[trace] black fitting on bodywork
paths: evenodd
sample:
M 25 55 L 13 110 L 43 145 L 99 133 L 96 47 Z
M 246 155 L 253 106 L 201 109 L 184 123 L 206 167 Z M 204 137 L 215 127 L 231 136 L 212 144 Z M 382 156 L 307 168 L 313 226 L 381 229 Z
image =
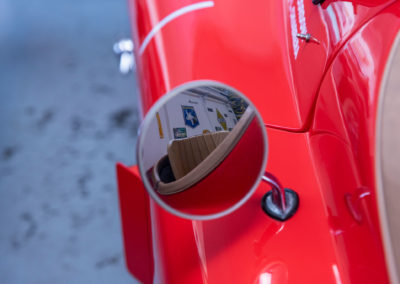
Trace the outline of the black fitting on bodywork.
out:
M 277 206 L 273 201 L 272 194 L 272 190 L 268 192 L 263 196 L 262 201 L 262 209 L 271 217 L 277 220 L 281 221 L 285 221 L 292 217 L 298 209 L 299 203 L 299 198 L 297 193 L 291 189 L 285 188 L 284 191 L 285 191 L 286 207 L 282 208 L 281 206 Z
M 294 215 L 298 208 L 299 204 L 299 199 L 298 195 L 293 189 L 283 188 L 279 181 L 276 177 L 269 173 L 265 172 L 262 180 L 270 185 L 272 189 L 265 194 L 262 199 L 262 209 L 271 217 L 277 220 L 282 221 L 287 220 Z

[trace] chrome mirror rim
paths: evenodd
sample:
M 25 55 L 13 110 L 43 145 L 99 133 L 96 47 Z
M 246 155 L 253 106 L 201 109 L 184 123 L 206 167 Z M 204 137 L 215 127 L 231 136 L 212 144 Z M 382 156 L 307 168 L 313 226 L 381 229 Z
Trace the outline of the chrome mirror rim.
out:
M 233 212 L 243 205 L 253 195 L 261 181 L 264 173 L 268 157 L 268 151 L 269 149 L 267 133 L 261 116 L 256 107 L 243 93 L 232 87 L 221 82 L 210 80 L 195 80 L 179 85 L 165 94 L 156 101 L 146 114 L 139 129 L 136 151 L 136 155 L 139 171 L 146 190 L 155 202 L 164 209 L 173 214 L 184 219 L 195 220 L 210 220 L 219 218 L 227 215 Z M 147 178 L 142 164 L 141 151 L 145 136 L 144 133 L 146 133 L 150 125 L 151 119 L 156 113 L 168 100 L 186 90 L 205 86 L 213 86 L 226 89 L 242 97 L 248 104 L 253 106 L 255 110 L 255 116 L 259 122 L 264 142 L 264 152 L 262 162 L 258 176 L 252 187 L 242 199 L 228 209 L 218 213 L 206 215 L 195 215 L 182 212 L 172 207 L 165 202 L 156 194 Z

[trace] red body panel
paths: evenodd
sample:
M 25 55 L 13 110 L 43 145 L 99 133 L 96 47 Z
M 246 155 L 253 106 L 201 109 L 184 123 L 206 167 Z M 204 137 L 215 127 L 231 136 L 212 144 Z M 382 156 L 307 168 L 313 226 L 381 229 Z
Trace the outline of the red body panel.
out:
M 391 1 L 371 7 L 345 2 L 334 3 L 327 9 L 312 5 L 311 1 L 304 1 L 304 9 L 307 31 L 320 40 L 321 44 L 307 44 L 299 40 L 299 51 L 296 59 L 294 59 L 292 32 L 290 28 L 290 11 L 299 12 L 298 1 L 252 1 L 250 6 L 246 1 L 216 1 L 214 7 L 188 13 L 170 22 L 158 32 L 141 55 L 137 54 L 137 70 L 141 77 L 140 83 L 143 107 L 145 111 L 161 96 L 172 88 L 189 81 L 199 79 L 213 79 L 230 85 L 246 94 L 252 102 L 256 104 L 265 122 L 269 125 L 295 130 L 303 130 L 313 108 L 315 98 L 326 66 L 340 46 L 345 43 L 351 34 L 370 18 L 389 5 Z M 145 1 L 139 0 L 130 2 L 133 21 L 135 46 L 140 47 L 145 37 L 156 24 L 177 9 L 200 1 Z
M 152 247 L 147 254 L 154 255 L 154 282 L 170 283 L 389 283 L 383 250 L 377 210 L 374 177 L 375 121 L 377 100 L 383 72 L 392 42 L 400 28 L 400 2 L 370 0 L 349 2 L 334 1 L 327 7 L 312 6 L 310 1 L 304 2 L 308 31 L 321 41 L 320 45 L 301 42 L 295 60 L 290 32 L 289 5 L 299 5 L 290 1 L 217 1 L 214 7 L 187 14 L 169 23 L 155 36 L 142 54 L 136 54 L 144 113 L 165 92 L 182 83 L 198 79 L 217 80 L 235 87 L 249 97 L 261 113 L 268 126 L 269 154 L 267 170 L 279 178 L 284 186 L 295 189 L 300 196 L 300 205 L 297 213 L 285 223 L 274 221 L 263 212 L 260 205 L 261 198 L 268 189 L 267 184 L 261 184 L 250 200 L 232 214 L 213 221 L 190 221 L 173 216 L 153 202 L 142 198 L 144 190 L 137 182 L 137 172 L 129 172 L 135 179 L 135 194 L 151 208 L 141 210 L 143 219 L 150 216 L 151 228 L 141 219 L 130 225 L 125 224 L 134 214 L 121 204 L 128 267 L 133 274 L 138 273 L 128 260 L 135 253 L 128 245 L 132 227 L 151 233 Z M 135 42 L 138 47 L 153 26 L 171 12 L 195 1 L 137 1 L 131 3 L 135 33 Z M 357 221 L 347 205 L 345 197 L 349 195 L 362 219 Z M 147 268 L 144 282 L 153 277 L 152 270 Z M 149 240 L 132 239 L 138 244 L 148 244 Z M 227 188 L 236 186 L 227 182 Z
M 139 175 L 139 170 L 135 167 L 130 169 L 118 163 L 117 168 L 117 173 L 122 224 L 123 235 L 125 251 L 125 257 L 128 270 L 138 279 L 144 283 L 151 283 L 153 278 L 154 270 L 154 264 L 152 251 L 153 247 L 151 239 L 151 234 L 149 208 L 149 196 L 145 190 Z

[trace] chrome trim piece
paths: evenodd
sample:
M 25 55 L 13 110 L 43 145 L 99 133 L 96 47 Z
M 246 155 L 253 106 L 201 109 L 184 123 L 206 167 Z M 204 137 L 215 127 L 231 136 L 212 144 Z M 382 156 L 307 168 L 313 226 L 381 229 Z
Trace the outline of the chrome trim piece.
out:
M 119 65 L 119 69 L 122 74 L 127 74 L 134 69 L 135 65 L 135 59 L 133 54 L 134 46 L 134 45 L 131 39 L 121 39 L 121 40 L 114 44 L 113 46 L 113 50 L 116 55 L 120 57 Z
M 152 29 L 147 35 L 143 41 L 139 49 L 139 54 L 142 55 L 151 40 L 157 33 L 159 31 L 167 24 L 176 18 L 181 16 L 185 14 L 196 10 L 213 7 L 215 2 L 211 1 L 203 1 L 205 2 L 201 2 L 189 5 L 179 9 L 173 12 L 164 18 L 152 28 Z

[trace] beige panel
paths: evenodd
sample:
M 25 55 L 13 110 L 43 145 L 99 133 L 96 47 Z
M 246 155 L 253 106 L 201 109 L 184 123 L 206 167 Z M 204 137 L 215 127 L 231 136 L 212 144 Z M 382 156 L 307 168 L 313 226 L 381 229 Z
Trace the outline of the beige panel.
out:
M 399 39 L 392 54 L 389 64 L 389 68 L 386 72 L 386 83 L 383 89 L 378 119 L 378 128 L 381 131 L 377 133 L 378 148 L 378 164 L 380 163 L 380 170 L 378 167 L 378 188 L 379 194 L 382 200 L 380 200 L 382 223 L 384 237 L 387 257 L 393 283 L 398 283 L 400 267 L 400 52 Z

